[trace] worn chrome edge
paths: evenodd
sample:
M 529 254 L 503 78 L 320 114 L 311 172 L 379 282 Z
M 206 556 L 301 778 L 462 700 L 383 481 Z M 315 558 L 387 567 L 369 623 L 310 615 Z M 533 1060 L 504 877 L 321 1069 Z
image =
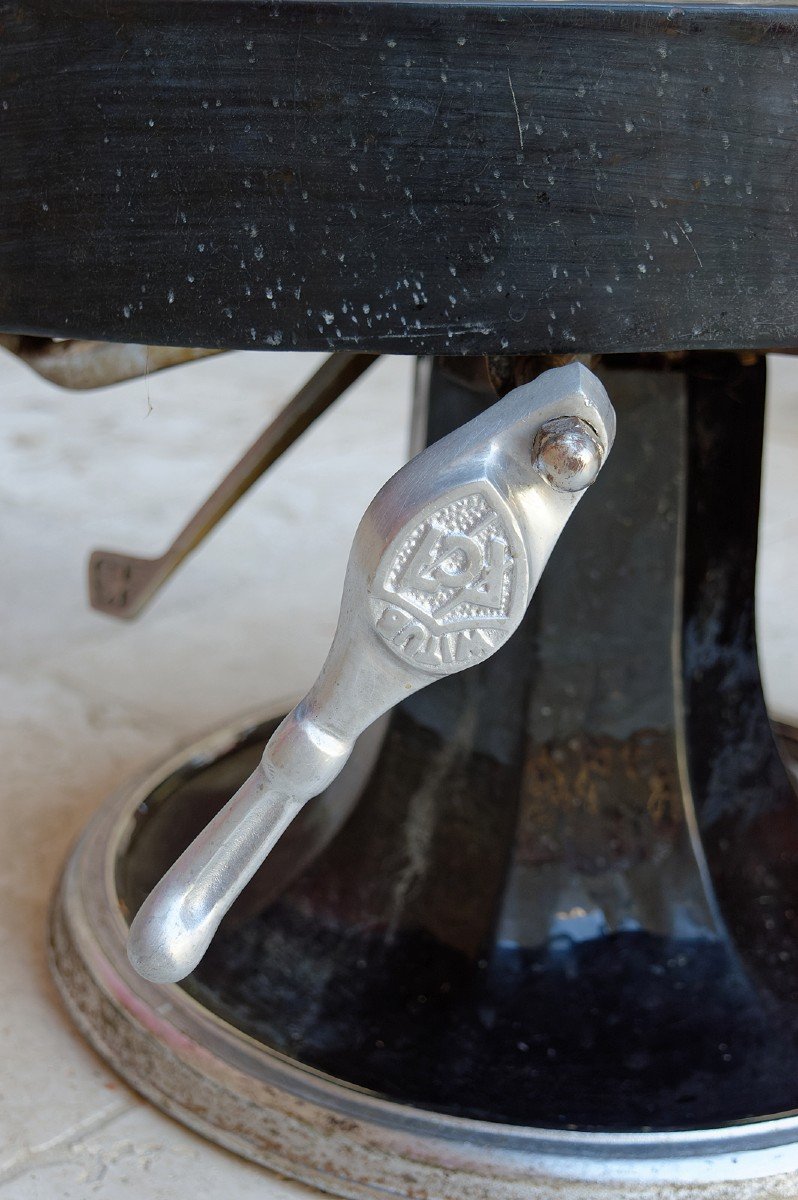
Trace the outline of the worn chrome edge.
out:
M 129 965 L 125 950 L 126 928 L 114 890 L 114 862 L 129 835 L 136 807 L 171 773 L 194 770 L 231 749 L 257 725 L 281 715 L 287 705 L 274 705 L 196 741 L 109 799 L 91 821 L 69 857 L 51 908 L 51 968 L 67 1009 L 88 1041 L 131 1085 L 172 1116 L 224 1147 L 281 1173 L 345 1197 L 417 1194 L 451 1200 L 465 1196 L 517 1200 L 548 1196 L 555 1180 L 559 1194 L 574 1200 L 617 1200 L 628 1190 L 638 1200 L 694 1196 L 693 1187 L 702 1184 L 702 1200 L 794 1200 L 798 1180 L 798 1114 L 769 1118 L 717 1128 L 614 1133 L 530 1128 L 460 1118 L 397 1104 L 301 1065 L 267 1048 L 210 1013 L 176 985 L 155 985 L 142 980 Z

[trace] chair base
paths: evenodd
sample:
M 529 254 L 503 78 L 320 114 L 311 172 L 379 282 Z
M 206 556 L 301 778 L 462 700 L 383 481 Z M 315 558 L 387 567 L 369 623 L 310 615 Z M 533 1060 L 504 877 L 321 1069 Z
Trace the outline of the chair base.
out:
M 278 718 L 273 712 L 232 725 L 192 745 L 144 779 L 113 797 L 95 816 L 69 859 L 53 904 L 51 925 L 52 969 L 67 1008 L 87 1040 L 126 1081 L 164 1111 L 218 1144 L 281 1174 L 344 1197 L 380 1195 L 422 1196 L 443 1200 L 545 1200 L 555 1195 L 568 1200 L 660 1200 L 693 1197 L 701 1184 L 703 1200 L 758 1200 L 794 1197 L 798 1188 L 798 1116 L 791 1114 L 705 1128 L 630 1132 L 542 1127 L 466 1118 L 404 1103 L 324 1073 L 271 1048 L 200 1003 L 197 985 L 159 987 L 140 979 L 130 967 L 125 950 L 131 848 L 146 846 L 147 823 L 185 826 L 186 795 L 213 795 L 246 770 Z M 337 795 L 297 829 L 292 851 L 272 875 L 279 885 L 331 838 L 352 806 Z M 382 731 L 378 730 L 343 783 L 354 800 L 375 760 Z M 798 759 L 798 739 L 783 744 Z M 243 909 L 233 923 L 248 919 Z

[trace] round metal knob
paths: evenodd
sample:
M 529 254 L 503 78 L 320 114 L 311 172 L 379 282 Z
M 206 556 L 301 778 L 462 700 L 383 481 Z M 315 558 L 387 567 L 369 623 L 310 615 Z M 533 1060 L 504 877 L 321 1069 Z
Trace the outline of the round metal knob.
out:
M 598 436 L 588 423 L 573 415 L 545 422 L 535 443 L 534 466 L 553 488 L 568 492 L 579 492 L 585 490 L 595 479 L 602 465 L 603 450 Z

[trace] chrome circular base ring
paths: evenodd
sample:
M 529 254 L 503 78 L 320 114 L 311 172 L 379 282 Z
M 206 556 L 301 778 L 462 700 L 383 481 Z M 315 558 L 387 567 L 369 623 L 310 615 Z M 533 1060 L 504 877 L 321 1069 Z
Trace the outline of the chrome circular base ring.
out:
M 273 709 L 200 740 L 109 800 L 92 821 L 70 856 L 56 894 L 51 915 L 51 962 L 55 979 L 69 1012 L 88 1041 L 126 1081 L 165 1112 L 220 1145 L 281 1174 L 342 1197 L 396 1196 L 451 1200 L 637 1200 L 693 1200 L 700 1186 L 702 1200 L 793 1200 L 798 1191 L 798 1115 L 725 1126 L 673 1132 L 606 1133 L 540 1129 L 465 1119 L 402 1105 L 307 1068 L 267 1048 L 209 1012 L 176 985 L 153 985 L 136 976 L 125 953 L 126 928 L 115 887 L 115 865 L 129 838 L 135 814 L 151 794 L 171 776 L 199 772 L 236 746 L 254 727 L 278 715 Z

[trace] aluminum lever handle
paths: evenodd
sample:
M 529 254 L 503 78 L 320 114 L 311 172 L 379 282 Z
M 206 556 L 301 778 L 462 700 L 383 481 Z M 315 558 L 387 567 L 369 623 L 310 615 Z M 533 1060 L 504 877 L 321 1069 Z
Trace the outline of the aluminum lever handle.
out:
M 330 785 L 348 759 L 358 735 L 398 701 L 446 675 L 462 670 L 492 655 L 518 627 L 551 552 L 571 512 L 604 463 L 614 440 L 615 413 L 602 385 L 582 364 L 574 363 L 542 374 L 415 457 L 387 482 L 366 510 L 350 553 L 338 626 L 329 655 L 315 684 L 274 733 L 255 772 L 177 860 L 142 905 L 131 926 L 128 947 L 131 963 L 142 976 L 158 982 L 174 982 L 189 974 L 202 958 L 225 913 L 303 805 Z

